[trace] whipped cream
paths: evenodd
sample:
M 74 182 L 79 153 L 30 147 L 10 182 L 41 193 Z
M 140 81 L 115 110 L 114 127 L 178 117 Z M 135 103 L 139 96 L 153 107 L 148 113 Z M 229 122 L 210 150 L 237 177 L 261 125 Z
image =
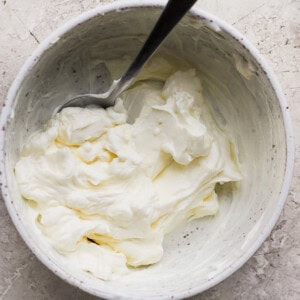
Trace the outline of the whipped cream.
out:
M 71 263 L 101 279 L 109 280 L 127 272 L 129 268 L 149 265 L 159 262 L 163 255 L 163 242 L 165 235 L 176 227 L 193 219 L 216 214 L 219 206 L 215 187 L 217 183 L 241 180 L 235 147 L 228 135 L 218 127 L 201 94 L 202 90 L 201 83 L 194 70 L 176 72 L 166 80 L 163 87 L 154 84 L 138 83 L 123 93 L 114 106 L 105 110 L 100 108 L 67 108 L 52 118 L 44 129 L 33 134 L 29 139 L 15 168 L 16 178 L 22 195 L 35 213 L 36 224 L 52 246 Z M 132 124 L 127 123 L 128 111 L 125 107 L 130 107 L 137 102 L 141 108 L 138 116 Z

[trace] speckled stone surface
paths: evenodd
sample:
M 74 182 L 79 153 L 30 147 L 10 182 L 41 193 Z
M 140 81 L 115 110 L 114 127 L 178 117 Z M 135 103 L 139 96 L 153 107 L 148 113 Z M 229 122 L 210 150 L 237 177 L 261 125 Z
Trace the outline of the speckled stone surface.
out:
M 295 300 L 300 298 L 300 200 L 298 195 L 300 191 L 300 54 L 300 1 L 284 0 L 253 0 L 249 1 L 239 0 L 202 0 L 197 3 L 198 7 L 213 13 L 233 25 L 250 39 L 268 61 L 278 77 L 287 99 L 291 114 L 294 128 L 296 150 L 294 176 L 288 199 L 282 214 L 270 236 L 252 258 L 238 271 L 229 278 L 213 288 L 193 298 L 198 300 L 203 299 L 250 299 Z M 0 0 L 0 104 L 4 99 L 13 80 L 21 66 L 36 46 L 54 30 L 70 19 L 89 9 L 110 1 L 90 0 Z M 6 300 L 29 299 L 95 299 L 95 298 L 63 282 L 38 261 L 21 239 L 11 222 L 2 199 L 0 200 L 0 299 Z

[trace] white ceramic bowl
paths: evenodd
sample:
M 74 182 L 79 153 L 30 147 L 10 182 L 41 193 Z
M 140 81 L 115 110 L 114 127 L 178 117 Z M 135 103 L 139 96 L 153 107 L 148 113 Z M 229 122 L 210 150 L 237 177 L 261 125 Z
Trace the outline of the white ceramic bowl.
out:
M 238 145 L 244 180 L 234 189 L 219 191 L 221 207 L 217 217 L 195 221 L 171 234 L 166 238 L 164 258 L 157 265 L 137 271 L 116 281 L 105 282 L 65 265 L 64 260 L 47 244 L 26 215 L 26 206 L 20 196 L 14 177 L 14 167 L 23 144 L 28 135 L 49 119 L 55 107 L 73 94 L 80 93 L 80 83 L 74 86 L 66 84 L 73 64 L 85 69 L 84 57 L 93 60 L 115 58 L 125 55 L 133 56 L 152 27 L 161 11 L 162 1 L 124 1 L 117 3 L 99 7 L 80 16 L 57 31 L 41 44 L 25 64 L 12 85 L 2 110 L 1 127 L 0 175 L 3 195 L 10 215 L 21 236 L 36 255 L 45 265 L 64 280 L 90 293 L 101 297 L 115 299 L 166 299 L 187 297 L 202 292 L 223 280 L 243 265 L 254 253 L 269 234 L 280 214 L 287 195 L 292 173 L 293 155 L 292 131 L 284 97 L 273 73 L 254 47 L 236 30 L 215 17 L 195 8 L 189 13 L 166 41 L 163 48 L 192 63 L 198 71 L 203 82 L 204 94 L 215 114 L 219 124 L 232 133 Z M 59 86 L 64 92 L 59 94 L 54 92 Z M 189 232 L 188 242 L 183 236 Z

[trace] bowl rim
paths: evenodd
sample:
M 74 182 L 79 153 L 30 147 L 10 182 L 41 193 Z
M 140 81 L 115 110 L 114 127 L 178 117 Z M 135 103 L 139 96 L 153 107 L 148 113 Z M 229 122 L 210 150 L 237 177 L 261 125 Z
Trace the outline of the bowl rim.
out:
M 128 296 L 116 292 L 112 293 L 94 289 L 86 283 L 63 270 L 57 263 L 49 258 L 46 253 L 37 247 L 22 223 L 8 189 L 6 174 L 5 131 L 5 126 L 9 121 L 14 108 L 14 101 L 20 86 L 33 67 L 46 50 L 52 46 L 60 37 L 73 29 L 78 25 L 100 15 L 115 11 L 126 9 L 136 9 L 144 7 L 163 7 L 167 1 L 157 0 L 124 0 L 106 4 L 100 5 L 93 9 L 85 12 L 67 22 L 52 33 L 41 43 L 23 65 L 12 84 L 3 105 L 0 120 L 0 178 L 2 195 L 11 219 L 23 239 L 27 245 L 40 261 L 53 272 L 66 282 L 87 292 L 93 295 L 110 299 L 133 299 L 132 295 Z M 217 17 L 198 8 L 193 7 L 188 14 L 213 22 L 218 25 L 220 29 L 228 33 L 244 46 L 257 63 L 260 65 L 265 72 L 276 95 L 281 109 L 285 131 L 286 147 L 286 154 L 285 173 L 281 188 L 281 192 L 275 209 L 266 226 L 252 246 L 245 251 L 241 257 L 217 275 L 206 282 L 189 290 L 183 290 L 173 295 L 174 299 L 189 297 L 200 293 L 218 284 L 240 268 L 247 262 L 270 234 L 272 229 L 279 218 L 284 205 L 287 198 L 292 178 L 294 158 L 294 140 L 291 119 L 288 110 L 287 102 L 277 79 L 274 73 L 265 60 L 251 42 L 232 26 Z M 166 299 L 170 296 L 153 296 L 149 295 L 148 299 Z M 138 299 L 138 295 L 134 298 Z

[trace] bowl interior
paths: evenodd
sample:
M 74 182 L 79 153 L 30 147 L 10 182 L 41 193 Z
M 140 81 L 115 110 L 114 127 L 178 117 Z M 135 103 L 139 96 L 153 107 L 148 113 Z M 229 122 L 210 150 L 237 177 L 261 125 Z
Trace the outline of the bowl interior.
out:
M 212 21 L 191 13 L 185 17 L 165 42 L 160 52 L 169 53 L 189 63 L 196 69 L 202 81 L 204 97 L 211 107 L 218 123 L 226 131 L 230 132 L 237 144 L 239 151 L 239 158 L 244 178 L 239 184 L 219 187 L 220 210 L 217 216 L 194 221 L 186 226 L 168 235 L 165 241 L 165 255 L 160 263 L 145 269 L 141 268 L 115 281 L 103 282 L 64 263 L 63 259 L 47 244 L 32 222 L 15 183 L 13 171 L 24 142 L 31 133 L 42 126 L 51 116 L 56 107 L 70 97 L 92 89 L 89 79 L 103 61 L 125 58 L 120 63 L 120 71 L 126 68 L 127 63 L 138 51 L 161 11 L 161 7 L 140 7 L 123 9 L 95 15 L 53 41 L 45 52 L 38 58 L 20 85 L 14 100 L 14 114 L 6 129 L 5 149 L 6 153 L 6 173 L 10 195 L 23 226 L 30 233 L 27 238 L 33 241 L 35 251 L 48 258 L 50 267 L 72 282 L 93 293 L 102 296 L 117 295 L 134 298 L 182 296 L 205 289 L 212 280 L 225 272 L 229 272 L 232 267 L 258 239 L 273 213 L 279 197 L 285 173 L 286 151 L 286 140 L 282 113 L 275 93 L 265 72 L 245 47 L 225 30 Z

